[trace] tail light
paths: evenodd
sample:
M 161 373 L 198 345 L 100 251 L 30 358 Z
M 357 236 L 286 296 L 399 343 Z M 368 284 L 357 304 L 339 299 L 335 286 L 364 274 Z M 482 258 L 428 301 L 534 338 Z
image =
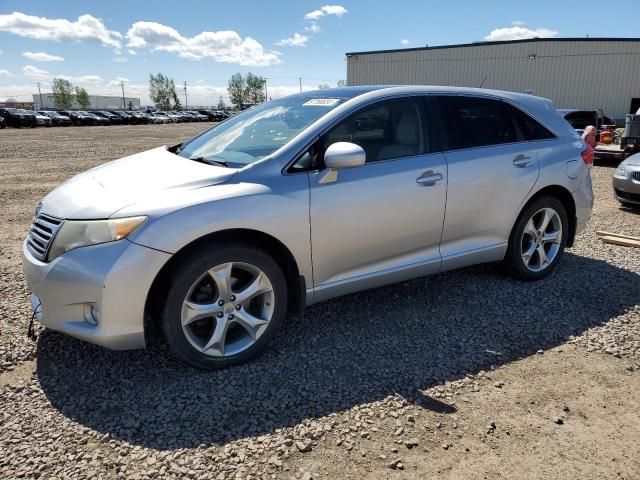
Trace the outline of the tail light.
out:
M 594 160 L 594 153 L 593 149 L 589 146 L 587 145 L 586 147 L 581 153 L 582 158 L 584 162 L 589 168 L 592 167 Z

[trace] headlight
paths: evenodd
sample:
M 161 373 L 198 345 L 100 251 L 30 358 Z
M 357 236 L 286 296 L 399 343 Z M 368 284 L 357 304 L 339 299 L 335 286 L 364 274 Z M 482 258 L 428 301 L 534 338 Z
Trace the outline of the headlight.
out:
M 119 240 L 126 237 L 148 218 L 145 216 L 137 216 L 135 217 L 122 218 L 103 220 L 92 220 L 86 221 L 66 220 L 57 234 L 49 253 L 48 258 L 50 261 L 70 250 L 79 247 L 109 242 Z
M 615 176 L 624 177 L 626 176 L 626 166 L 622 164 L 620 164 L 615 171 Z

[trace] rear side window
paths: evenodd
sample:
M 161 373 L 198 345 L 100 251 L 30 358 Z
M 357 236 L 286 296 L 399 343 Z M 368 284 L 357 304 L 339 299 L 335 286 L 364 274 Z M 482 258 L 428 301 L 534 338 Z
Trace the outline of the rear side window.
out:
M 523 111 L 511 105 L 504 103 L 505 107 L 509 110 L 518 130 L 519 141 L 526 141 L 541 140 L 555 138 L 555 135 L 544 126 Z
M 508 110 L 503 102 L 491 99 L 466 96 L 440 96 L 438 101 L 442 115 L 447 141 L 448 149 L 460 149 L 512 143 L 518 141 L 518 137 L 515 125 Z

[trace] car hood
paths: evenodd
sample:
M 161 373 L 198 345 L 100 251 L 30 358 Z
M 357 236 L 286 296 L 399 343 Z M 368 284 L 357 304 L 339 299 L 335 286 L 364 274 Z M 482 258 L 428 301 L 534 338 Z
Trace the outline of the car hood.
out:
M 622 164 L 627 165 L 640 166 L 640 153 L 636 153 L 636 154 L 630 156 L 622 162 Z
M 181 190 L 190 190 L 222 183 L 230 179 L 237 170 L 192 161 L 169 152 L 166 147 L 161 147 L 111 162 L 89 170 L 70 179 L 49 193 L 42 201 L 42 212 L 59 218 L 72 219 L 95 219 L 108 218 L 121 209 L 154 196 Z

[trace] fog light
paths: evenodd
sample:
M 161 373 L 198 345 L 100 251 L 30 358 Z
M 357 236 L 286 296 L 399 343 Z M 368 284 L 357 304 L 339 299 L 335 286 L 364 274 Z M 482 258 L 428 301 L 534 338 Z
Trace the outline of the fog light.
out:
M 99 322 L 100 318 L 100 311 L 97 305 L 92 303 L 87 303 L 84 307 L 84 320 L 88 323 L 93 326 L 97 326 Z

